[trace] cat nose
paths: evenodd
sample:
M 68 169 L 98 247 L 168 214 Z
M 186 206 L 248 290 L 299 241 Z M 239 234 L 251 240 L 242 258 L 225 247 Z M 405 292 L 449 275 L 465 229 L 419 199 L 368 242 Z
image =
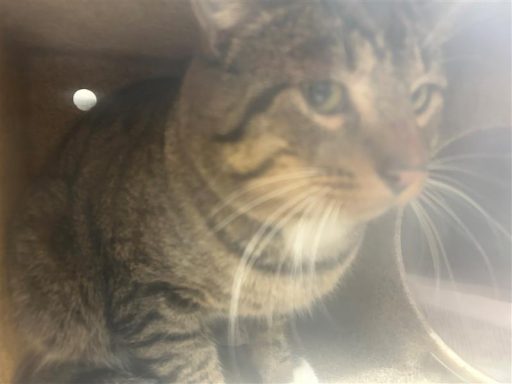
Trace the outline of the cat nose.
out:
M 426 170 L 422 169 L 393 168 L 380 171 L 380 175 L 382 179 L 395 195 L 402 194 L 409 190 L 414 189 L 420 190 L 423 183 L 427 175 Z

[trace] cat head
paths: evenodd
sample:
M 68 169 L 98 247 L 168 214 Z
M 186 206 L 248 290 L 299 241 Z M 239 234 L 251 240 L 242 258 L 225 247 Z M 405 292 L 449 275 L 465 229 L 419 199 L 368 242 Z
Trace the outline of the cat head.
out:
M 262 220 L 278 207 L 291 206 L 335 207 L 338 216 L 351 225 L 364 223 L 392 207 L 405 204 L 419 193 L 425 180 L 430 151 L 435 141 L 446 82 L 441 67 L 440 50 L 435 33 L 438 23 L 427 5 L 404 1 L 387 2 L 318 0 L 299 1 L 279 0 L 192 0 L 193 8 L 203 32 L 203 49 L 188 71 L 181 94 L 181 133 L 190 157 L 212 189 L 220 196 L 228 196 L 234 191 L 247 191 L 231 203 L 236 207 L 255 200 L 261 201 L 246 213 Z

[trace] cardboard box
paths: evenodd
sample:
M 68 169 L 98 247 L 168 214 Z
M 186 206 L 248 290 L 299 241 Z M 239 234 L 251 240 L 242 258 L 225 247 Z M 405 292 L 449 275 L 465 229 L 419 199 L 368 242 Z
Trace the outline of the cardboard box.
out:
M 40 172 L 46 160 L 72 126 L 72 122 L 83 113 L 74 106 L 72 99 L 74 91 L 81 88 L 91 89 L 100 97 L 121 86 L 140 79 L 166 73 L 181 74 L 187 58 L 195 51 L 198 41 L 197 29 L 187 0 L 0 0 L 0 251 L 3 246 L 5 218 L 16 208 L 16 198 Z M 475 2 L 473 9 L 468 12 L 448 44 L 447 64 L 452 85 L 448 92 L 446 128 L 454 131 L 486 126 L 510 126 L 510 83 L 510 5 L 507 1 L 497 2 Z M 3 290 L 2 271 L 0 267 L 0 383 L 8 383 L 14 362 L 22 355 L 23 346 L 16 343 L 17 338 L 8 318 L 9 311 Z M 391 329 L 396 317 L 389 315 L 404 308 L 391 300 L 389 306 L 376 306 L 373 310 L 356 305 L 351 306 L 362 317 L 375 319 L 367 326 Z M 337 305 L 341 312 L 351 300 L 364 300 L 370 295 L 374 300 L 379 287 L 374 284 L 372 290 L 345 293 L 345 304 Z M 397 381 L 396 377 L 368 374 L 364 381 Z M 363 376 L 351 375 L 333 368 L 330 377 L 341 375 L 362 380 Z M 425 337 L 412 337 L 402 343 L 425 343 Z M 362 288 L 357 284 L 347 284 L 354 289 Z M 327 361 L 323 367 L 331 367 Z

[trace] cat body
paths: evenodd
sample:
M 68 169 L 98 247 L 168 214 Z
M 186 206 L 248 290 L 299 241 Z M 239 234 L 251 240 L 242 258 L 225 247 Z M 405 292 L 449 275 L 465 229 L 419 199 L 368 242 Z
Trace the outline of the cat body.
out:
M 137 364 L 138 357 L 124 355 L 130 344 L 162 344 L 161 348 L 149 352 L 152 359 L 159 360 L 165 347 L 164 357 L 172 353 L 175 344 L 181 344 L 187 355 L 198 339 L 205 338 L 210 348 L 204 354 L 216 356 L 209 332 L 209 324 L 230 315 L 233 276 L 238 272 L 244 246 L 235 244 L 211 231 L 213 224 L 205 219 L 200 206 L 215 207 L 222 201 L 190 174 L 196 171 L 187 167 L 186 157 L 178 140 L 164 138 L 167 124 L 172 124 L 172 96 L 175 80 L 157 78 L 114 96 L 112 104 L 107 100 L 84 120 L 66 146 L 53 177 L 40 181 L 44 188 L 38 189 L 28 199 L 30 205 L 19 219 L 12 252 L 19 256 L 11 265 L 12 270 L 22 271 L 10 283 L 21 329 L 30 330 L 31 347 L 45 358 L 37 364 L 49 365 L 63 361 L 83 361 L 98 365 L 101 369 L 82 367 L 83 372 L 65 379 L 80 382 L 101 380 L 106 361 L 123 369 Z M 308 309 L 315 301 L 334 288 L 355 252 L 340 252 L 339 257 L 300 279 L 282 266 L 270 264 L 255 265 L 246 271 L 243 291 L 251 293 L 240 295 L 237 316 L 268 318 Z M 222 377 L 194 375 L 185 370 L 185 378 L 191 382 L 220 381 Z M 204 373 L 221 371 L 215 360 L 207 371 L 200 360 L 195 368 Z M 148 115 L 157 116 L 148 127 L 138 123 Z M 138 379 L 153 378 L 145 369 L 133 375 Z M 248 234 L 258 229 L 257 223 L 244 223 Z M 173 178 L 188 179 L 190 183 L 173 183 Z M 108 120 L 122 114 L 127 122 Z M 184 378 L 177 376 L 166 379 L 184 382 Z M 174 375 L 173 366 L 161 368 L 167 369 Z M 200 356 L 200 347 L 194 352 Z
M 19 382 L 123 383 L 128 382 L 225 382 L 211 325 L 220 320 L 231 323 L 230 336 L 234 336 L 243 318 L 270 320 L 249 328 L 245 337 L 255 367 L 264 382 L 288 382 L 297 360 L 287 348 L 283 320 L 288 314 L 305 311 L 334 289 L 356 255 L 367 221 L 413 197 L 421 187 L 428 149 L 441 101 L 428 74 L 440 75 L 437 67 L 427 61 L 408 28 L 412 28 L 406 12 L 394 10 L 388 18 L 398 17 L 392 39 L 385 36 L 381 25 L 373 20 L 368 6 L 349 2 L 262 2 L 198 0 L 192 3 L 205 34 L 205 54 L 194 58 L 182 82 L 165 79 L 149 81 L 105 99 L 82 120 L 30 195 L 13 226 L 9 256 L 9 284 L 16 320 L 36 358 L 20 371 Z

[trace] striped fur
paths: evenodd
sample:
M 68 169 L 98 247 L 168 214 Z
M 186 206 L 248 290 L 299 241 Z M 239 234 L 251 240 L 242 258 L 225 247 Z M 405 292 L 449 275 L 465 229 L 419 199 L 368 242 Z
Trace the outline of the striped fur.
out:
M 144 82 L 105 99 L 79 123 L 49 167 L 46 176 L 35 186 L 13 222 L 9 255 L 9 284 L 16 320 L 33 355 L 18 372 L 18 382 L 117 383 L 225 382 L 225 377 L 218 351 L 220 345 L 214 325 L 222 322 L 230 343 L 247 343 L 251 361 L 263 382 L 291 381 L 293 366 L 300 361 L 287 350 L 283 320 L 289 313 L 307 311 L 315 302 L 333 290 L 356 255 L 367 221 L 411 197 L 395 192 L 383 175 L 393 166 L 420 167 L 426 162 L 442 100 L 443 79 L 435 48 L 423 46 L 415 6 L 402 1 L 378 8 L 373 2 L 343 1 L 191 0 L 205 34 L 205 50 L 193 60 L 182 82 L 166 79 Z M 336 84 L 344 103 L 335 113 L 323 114 L 315 110 L 305 96 L 310 83 Z M 242 340 L 237 328 L 246 327 L 244 319 L 254 319 Z M 435 87 L 435 92 L 421 95 L 424 86 Z

